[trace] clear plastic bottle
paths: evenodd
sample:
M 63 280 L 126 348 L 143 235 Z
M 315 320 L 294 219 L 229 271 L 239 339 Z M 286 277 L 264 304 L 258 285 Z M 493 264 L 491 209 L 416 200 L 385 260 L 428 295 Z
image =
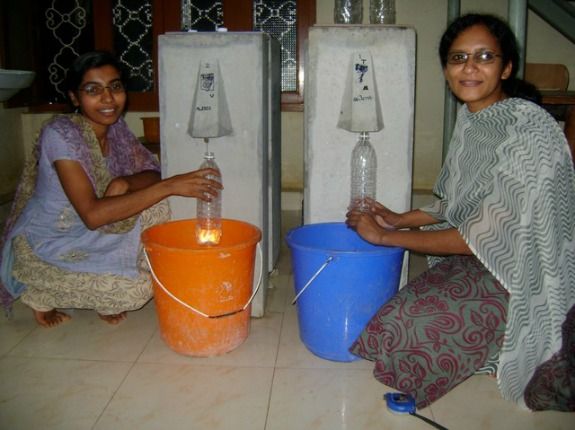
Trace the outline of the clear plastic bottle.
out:
M 395 0 L 370 0 L 370 24 L 395 24 L 396 16 Z
M 197 198 L 197 210 L 196 239 L 199 244 L 212 245 L 218 245 L 222 234 L 221 215 L 221 192 L 216 196 L 212 196 L 209 202 Z M 219 168 L 215 160 L 215 155 L 211 152 L 204 153 L 204 160 L 199 169 L 208 168 L 212 168 L 220 172 Z M 221 181 L 221 177 L 212 176 L 209 178 Z
M 334 0 L 334 24 L 361 24 L 363 19 L 363 0 Z
M 350 209 L 357 209 L 361 211 L 369 211 L 369 204 L 366 200 L 366 197 L 375 201 L 376 193 L 377 159 L 375 151 L 369 140 L 369 134 L 366 132 L 362 132 L 358 141 L 353 150 L 351 161 L 351 184 Z

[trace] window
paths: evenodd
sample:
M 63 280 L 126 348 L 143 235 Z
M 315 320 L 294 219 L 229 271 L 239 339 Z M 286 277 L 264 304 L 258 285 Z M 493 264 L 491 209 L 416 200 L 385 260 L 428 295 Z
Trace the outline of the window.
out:
M 157 36 L 165 32 L 192 29 L 212 32 L 217 26 L 225 26 L 230 31 L 266 31 L 282 43 L 282 110 L 303 110 L 303 41 L 307 39 L 308 29 L 315 21 L 315 0 L 52 0 L 40 2 L 32 0 L 3 0 L 0 6 L 0 21 L 4 30 L 0 36 L 0 54 L 5 68 L 36 70 L 37 76 L 33 85 L 10 100 L 9 106 L 29 105 L 34 110 L 61 110 L 65 108 L 66 97 L 62 85 L 67 65 L 80 53 L 93 49 L 112 50 L 130 73 L 128 83 L 130 110 L 158 111 L 157 59 Z

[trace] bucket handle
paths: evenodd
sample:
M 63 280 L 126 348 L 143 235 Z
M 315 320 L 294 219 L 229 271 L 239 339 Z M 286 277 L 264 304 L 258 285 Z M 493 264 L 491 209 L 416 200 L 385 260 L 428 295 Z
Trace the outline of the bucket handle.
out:
M 334 258 L 333 256 L 329 256 L 326 260 L 315 273 L 298 293 L 293 300 L 291 304 L 294 305 L 303 292 L 308 288 L 311 284 L 320 274 L 333 260 Z
M 263 257 L 260 243 L 256 246 L 259 252 L 261 265 L 260 275 L 255 289 L 246 304 L 240 309 L 216 315 L 209 315 L 186 303 L 177 297 L 165 287 L 155 274 L 147 253 L 147 250 L 144 249 L 144 255 L 151 274 L 154 280 L 161 289 L 171 298 L 178 303 L 192 311 L 204 317 L 212 319 L 216 319 L 234 315 L 243 311 L 249 306 L 257 293 L 261 285 L 263 274 Z

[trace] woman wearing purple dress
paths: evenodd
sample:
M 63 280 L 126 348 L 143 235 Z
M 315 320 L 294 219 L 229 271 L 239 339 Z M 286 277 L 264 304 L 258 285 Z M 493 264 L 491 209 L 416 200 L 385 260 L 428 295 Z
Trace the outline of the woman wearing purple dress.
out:
M 70 308 L 94 309 L 104 321 L 115 324 L 126 318 L 126 312 L 141 308 L 152 296 L 151 280 L 142 260 L 140 234 L 144 228 L 170 219 L 166 198 L 173 195 L 206 199 L 208 195 L 217 193 L 222 185 L 206 176 L 218 173 L 205 169 L 161 179 L 158 162 L 130 131 L 122 117 L 126 103 L 126 94 L 119 64 L 111 54 L 104 52 L 92 52 L 80 56 L 69 69 L 66 82 L 70 100 L 77 113 L 56 116 L 44 125 L 38 137 L 33 160 L 26 165 L 13 207 L 5 228 L 1 257 L 2 297 L 5 307 L 18 297 L 32 309 L 36 320 L 41 326 L 56 326 L 71 317 L 60 309 Z

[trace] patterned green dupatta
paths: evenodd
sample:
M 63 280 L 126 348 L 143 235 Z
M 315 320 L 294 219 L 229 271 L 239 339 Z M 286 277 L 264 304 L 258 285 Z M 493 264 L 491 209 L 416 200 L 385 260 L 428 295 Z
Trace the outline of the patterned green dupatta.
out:
M 107 167 L 106 162 L 95 134 L 88 121 L 81 114 L 70 114 L 66 116 L 77 125 L 90 152 L 90 156 L 92 163 L 93 171 L 86 173 L 93 179 L 95 186 L 95 192 L 98 198 L 103 197 L 108 186 L 113 178 L 110 173 Z M 15 223 L 34 191 L 38 173 L 38 164 L 39 150 L 38 145 L 39 133 L 35 139 L 33 154 L 25 164 L 20 183 L 15 198 L 11 214 L 6 226 L 6 231 L 10 230 L 11 226 Z M 114 223 L 100 227 L 99 231 L 109 234 L 121 234 L 132 230 L 137 220 L 138 214 L 126 219 L 118 221 Z
M 85 142 L 89 149 L 92 163 L 94 169 L 91 173 L 95 184 L 95 191 L 98 198 L 103 197 L 109 184 L 113 179 L 107 167 L 105 158 L 102 153 L 99 143 L 91 126 L 85 118 L 79 114 L 73 114 L 69 117 L 80 129 Z M 113 234 L 121 234 L 132 230 L 136 223 L 139 215 L 135 215 L 131 217 L 111 224 L 102 226 L 98 230 L 104 233 Z

